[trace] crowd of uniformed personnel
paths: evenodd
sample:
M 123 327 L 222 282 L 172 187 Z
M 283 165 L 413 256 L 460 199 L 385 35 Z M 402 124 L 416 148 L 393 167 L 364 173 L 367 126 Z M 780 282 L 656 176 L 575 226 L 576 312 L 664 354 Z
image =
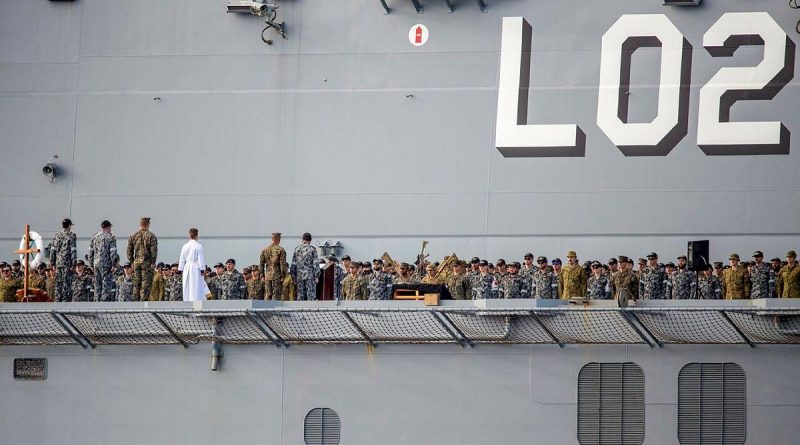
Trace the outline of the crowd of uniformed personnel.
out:
M 303 234 L 301 244 L 295 248 L 290 267 L 285 249 L 280 246 L 281 233 L 272 233 L 272 241 L 260 254 L 259 263 L 237 270 L 235 258 L 206 268 L 204 276 L 209 292 L 207 299 L 310 300 L 317 300 L 317 285 L 323 272 L 333 274 L 333 298 L 345 300 L 389 300 L 395 285 L 444 285 L 453 299 L 511 298 L 609 300 L 624 294 L 626 299 L 725 299 L 800 298 L 800 274 L 795 251 L 787 251 L 785 262 L 776 257 L 766 263 L 762 252 L 754 251 L 752 261 L 742 262 L 738 254 L 731 253 L 728 266 L 718 262 L 701 267 L 699 272 L 690 270 L 686 256 L 679 256 L 675 262 L 660 263 L 654 251 L 636 262 L 624 255 L 604 262 L 594 261 L 579 262 L 576 252 L 568 251 L 566 265 L 558 257 L 550 261 L 545 257 L 525 254 L 521 263 L 498 259 L 494 264 L 474 256 L 470 261 L 459 260 L 454 254 L 440 262 L 427 262 L 422 255 L 413 263 L 395 263 L 388 255 L 368 262 L 353 261 L 346 255 L 340 260 L 333 255 L 319 261 L 310 233 Z M 76 237 L 69 219 L 64 220 L 49 249 L 50 265 L 40 264 L 30 272 L 28 287 L 46 291 L 53 301 L 64 302 L 106 301 L 183 301 L 182 274 L 177 264 L 157 263 L 157 237 L 149 231 L 150 218 L 141 218 L 139 230 L 130 237 L 127 250 L 128 263 L 121 265 L 110 221 L 102 221 L 101 230 L 92 237 L 87 262 L 77 259 Z M 23 268 L 19 261 L 0 263 L 0 296 L 4 302 L 17 302 L 16 291 L 23 287 Z

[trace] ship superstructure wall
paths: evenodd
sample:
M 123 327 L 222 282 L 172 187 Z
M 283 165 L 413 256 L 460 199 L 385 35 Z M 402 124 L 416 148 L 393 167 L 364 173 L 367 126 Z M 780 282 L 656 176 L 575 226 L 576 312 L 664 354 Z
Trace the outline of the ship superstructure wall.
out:
M 7 0 L 0 3 L 0 255 L 9 258 L 26 223 L 49 239 L 65 216 L 71 217 L 80 236 L 81 256 L 102 219 L 111 219 L 122 246 L 141 216 L 151 216 L 164 261 L 174 261 L 189 227 L 199 227 L 208 258 L 254 262 L 269 233 L 280 230 L 291 247 L 302 232 L 309 231 L 319 240 L 340 241 L 353 258 L 375 258 L 385 251 L 408 260 L 427 238 L 433 257 L 449 254 L 515 258 L 528 251 L 553 257 L 574 249 L 584 258 L 657 251 L 665 258 L 685 253 L 686 240 L 710 239 L 712 258 L 759 249 L 772 257 L 798 245 L 800 158 L 796 152 L 800 95 L 795 74 L 798 13 L 783 1 L 705 0 L 700 7 L 666 7 L 661 1 L 608 0 L 599 5 L 576 5 L 556 0 L 529 2 L 490 2 L 487 13 L 465 0 L 450 14 L 444 2 L 429 2 L 418 15 L 410 3 L 395 1 L 387 15 L 377 1 L 292 0 L 280 2 L 279 19 L 287 24 L 288 38 L 266 46 L 258 36 L 264 20 L 247 15 L 225 13 L 225 0 L 127 1 L 83 0 L 72 2 Z M 601 106 L 600 91 L 615 86 L 602 79 L 603 38 L 622 18 L 647 14 L 668 18 L 665 35 L 683 36 L 686 99 L 679 108 L 686 135 L 673 135 L 669 151 L 628 149 L 605 125 L 610 112 Z M 752 42 L 737 49 L 731 57 L 715 55 L 704 47 L 704 36 L 727 13 L 765 13 L 787 37 L 785 63 L 774 97 L 737 101 L 730 110 L 730 121 L 781 121 L 790 139 L 783 149 L 720 154 L 699 145 L 700 92 L 723 67 L 753 67 L 764 59 L 764 46 Z M 498 103 L 504 18 L 521 17 L 530 27 L 530 87 L 524 124 L 575 124 L 585 136 L 585 149 L 540 157 L 506 157 L 498 147 Z M 630 53 L 630 87 L 624 92 L 629 123 L 653 122 L 660 106 L 661 60 L 676 55 L 650 42 Z M 425 46 L 411 46 L 407 31 L 418 22 L 427 26 L 430 36 Z M 51 185 L 40 170 L 55 154 L 62 173 Z M 744 26 L 757 22 L 755 16 L 741 16 Z

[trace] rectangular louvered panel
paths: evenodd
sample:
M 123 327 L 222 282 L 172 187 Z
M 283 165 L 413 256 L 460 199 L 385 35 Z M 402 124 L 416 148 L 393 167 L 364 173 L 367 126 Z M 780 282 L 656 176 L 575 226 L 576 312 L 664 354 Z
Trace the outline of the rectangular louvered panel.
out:
M 644 376 L 640 367 L 632 363 L 589 363 L 580 370 L 578 381 L 578 440 L 581 445 L 641 445 L 644 439 Z
M 739 365 L 732 363 L 690 363 L 680 371 L 678 386 L 678 437 L 681 445 L 743 445 L 746 438 L 746 384 L 744 371 Z

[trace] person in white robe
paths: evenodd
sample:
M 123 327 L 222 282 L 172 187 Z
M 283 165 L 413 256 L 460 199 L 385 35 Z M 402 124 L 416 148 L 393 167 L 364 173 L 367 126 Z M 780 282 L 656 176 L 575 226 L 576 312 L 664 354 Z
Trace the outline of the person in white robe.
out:
M 198 236 L 198 229 L 192 228 L 189 232 L 190 239 L 182 248 L 180 256 L 178 269 L 183 272 L 183 301 L 197 301 L 204 300 L 206 295 L 209 291 L 203 276 L 206 266 L 203 247 L 197 240 Z

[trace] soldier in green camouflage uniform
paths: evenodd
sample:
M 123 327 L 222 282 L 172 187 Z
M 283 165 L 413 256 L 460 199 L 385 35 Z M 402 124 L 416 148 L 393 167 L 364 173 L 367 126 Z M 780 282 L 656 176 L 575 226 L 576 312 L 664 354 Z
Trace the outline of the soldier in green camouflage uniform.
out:
M 55 301 L 56 295 L 56 283 L 55 272 L 52 268 L 48 267 L 46 270 L 46 274 L 45 289 L 49 297 L 50 301 Z
M 17 302 L 16 295 L 17 290 L 22 289 L 23 285 L 22 281 L 13 276 L 12 267 L 5 265 L 2 270 L 2 278 L 0 278 L 0 295 L 1 301 L 6 303 Z
M 787 252 L 787 264 L 780 269 L 777 290 L 779 298 L 800 298 L 800 268 L 796 260 L 796 253 L 794 250 Z
M 251 280 L 247 284 L 247 291 L 248 299 L 257 300 L 262 300 L 266 299 L 266 294 L 265 283 L 261 276 L 261 275 L 257 265 L 255 269 L 251 268 L 251 272 L 252 276 Z
M 261 253 L 259 270 L 264 274 L 265 284 L 265 299 L 270 300 L 284 300 L 282 293 L 283 281 L 288 271 L 288 267 L 285 250 L 279 244 L 281 240 L 281 233 L 276 232 L 272 234 L 272 244 L 264 249 Z
M 92 290 L 93 292 L 93 277 L 87 273 L 85 264 L 82 260 L 78 260 L 76 266 L 76 275 L 74 278 L 72 285 L 72 297 L 71 301 L 76 302 L 88 302 L 93 301 Z
M 67 301 L 71 301 L 72 295 L 72 284 L 74 276 L 74 269 L 77 259 L 77 239 L 75 234 L 71 232 L 72 222 L 68 217 L 62 221 L 62 231 L 56 234 L 51 244 L 50 255 L 50 263 L 55 267 L 56 273 L 56 290 L 55 301 L 62 302 Z
M 363 278 L 358 275 L 358 270 L 359 266 L 354 262 L 350 264 L 349 272 L 342 282 L 342 296 L 344 300 L 365 300 L 366 296 L 363 292 L 363 286 L 361 280 Z
M 133 234 L 129 239 L 127 247 L 127 256 L 128 260 L 133 266 L 134 295 L 136 300 L 141 301 L 148 301 L 152 287 L 153 273 L 152 265 L 156 262 L 158 254 L 158 241 L 155 235 L 149 231 L 150 223 L 150 218 L 145 217 L 140 220 L 140 230 Z
M 16 278 L 20 279 L 24 279 L 24 271 L 22 268 L 22 264 L 20 260 L 14 260 L 12 263 L 12 275 Z
M 501 281 L 501 290 L 502 298 L 509 299 L 529 298 L 530 289 L 528 277 L 518 274 L 521 267 L 519 262 L 513 262 L 508 265 L 508 271 Z
M 722 295 L 722 289 L 718 278 L 712 274 L 713 268 L 708 264 L 698 278 L 697 291 L 696 298 L 701 299 L 720 299 Z
M 96 301 L 114 301 L 116 297 L 114 293 L 114 279 L 112 273 L 112 266 L 120 259 L 117 250 L 116 238 L 111 233 L 112 224 L 107 220 L 101 223 L 101 231 L 95 234 L 92 238 L 90 242 L 88 258 L 90 264 L 94 269 L 94 293 Z
M 221 300 L 241 300 L 245 299 L 247 289 L 243 275 L 237 270 L 235 268 L 236 263 L 234 259 L 228 259 L 226 262 L 226 270 L 219 279 L 220 297 Z
M 447 279 L 447 286 L 452 298 L 458 300 L 462 300 L 471 299 L 471 291 L 470 280 L 465 272 L 466 262 L 462 261 L 458 261 L 453 268 L 453 274 Z
M 756 251 L 752 254 L 755 261 L 750 270 L 751 294 L 751 299 L 767 298 L 771 298 L 775 295 L 776 285 L 775 273 L 769 265 L 763 261 L 763 253 L 760 251 Z
M 116 294 L 117 301 L 126 302 L 134 301 L 134 289 L 132 273 L 132 267 L 130 264 L 126 264 L 123 269 L 123 274 L 117 278 L 116 282 L 117 296 Z
M 224 272 L 225 268 L 222 263 L 216 263 L 214 267 L 214 271 L 213 276 L 209 276 L 207 280 L 207 284 L 212 295 L 212 299 L 217 300 L 221 299 L 221 294 L 220 283 L 221 277 Z
M 399 271 L 397 275 L 393 279 L 393 284 L 399 285 L 400 284 L 417 284 L 417 282 L 411 273 L 409 273 L 410 266 L 408 263 L 402 262 L 399 266 Z
M 567 251 L 568 264 L 562 268 L 561 272 L 558 276 L 559 280 L 559 295 L 561 299 L 569 300 L 575 298 L 586 298 L 587 294 L 587 279 L 584 270 L 578 262 L 576 251 Z
M 639 278 L 637 273 L 633 271 L 633 260 L 625 256 L 619 256 L 619 271 L 614 274 L 611 283 L 612 298 L 619 301 L 621 292 L 625 291 L 629 300 L 637 300 L 639 296 Z
M 745 269 L 739 264 L 740 258 L 737 253 L 732 253 L 729 257 L 731 268 L 724 270 L 722 280 L 725 299 L 745 299 L 749 298 L 750 290 L 750 283 Z

